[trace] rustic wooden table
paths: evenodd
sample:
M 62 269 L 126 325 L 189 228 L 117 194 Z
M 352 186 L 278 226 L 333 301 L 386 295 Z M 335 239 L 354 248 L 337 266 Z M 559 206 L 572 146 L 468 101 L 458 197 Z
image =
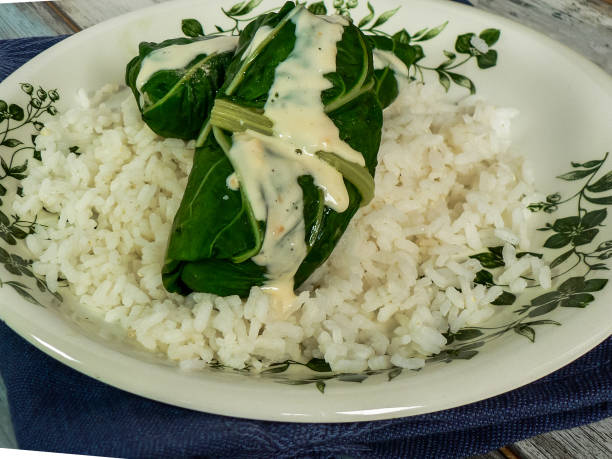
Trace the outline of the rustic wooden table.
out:
M 569 46 L 602 67 L 612 75 L 612 0 L 510 0 L 470 0 L 474 6 L 514 20 L 537 30 Z M 0 4 L 0 39 L 65 34 L 73 33 L 118 15 L 168 0 L 64 0 L 54 2 L 16 3 Z M 564 431 L 552 432 L 519 442 L 481 456 L 475 456 L 474 459 L 532 458 L 562 459 L 567 458 L 612 458 L 612 417 L 597 423 Z M 16 444 L 12 430 L 4 387 L 0 379 L 0 448 L 15 448 Z

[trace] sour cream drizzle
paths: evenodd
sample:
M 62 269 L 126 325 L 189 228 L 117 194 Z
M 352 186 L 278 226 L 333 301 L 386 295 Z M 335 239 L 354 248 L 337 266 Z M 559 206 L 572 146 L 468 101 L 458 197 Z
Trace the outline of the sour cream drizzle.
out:
M 161 70 L 167 70 L 184 68 L 199 55 L 208 55 L 212 53 L 221 53 L 233 50 L 237 47 L 238 37 L 232 36 L 220 36 L 214 38 L 201 40 L 186 44 L 178 44 L 169 46 L 155 50 L 148 54 L 142 61 L 139 73 L 136 80 L 136 89 L 140 92 L 142 87 L 150 78 L 155 73 Z
M 394 72 L 405 77 L 409 77 L 408 69 L 403 61 L 402 61 L 390 51 L 375 49 L 373 51 L 373 63 L 375 69 L 382 69 L 388 67 Z
M 336 43 L 341 40 L 346 20 L 338 17 L 332 19 L 314 15 L 303 8 L 291 19 L 295 25 L 296 42 L 290 56 L 276 68 L 274 81 L 264 108 L 264 115 L 273 121 L 274 136 L 268 136 L 249 131 L 234 134 L 232 146 L 228 154 L 251 205 L 255 218 L 267 222 L 261 251 L 251 260 L 267 269 L 268 280 L 263 289 L 271 294 L 279 312 L 286 315 L 295 297 L 293 291 L 293 277 L 307 254 L 302 191 L 297 179 L 303 175 L 311 175 L 316 185 L 323 191 L 326 205 L 340 213 L 347 209 L 349 200 L 342 174 L 315 154 L 319 151 L 332 152 L 351 162 L 364 165 L 363 156 L 340 139 L 338 129 L 324 111 L 320 93 L 333 85 L 323 76 L 336 70 Z M 255 35 L 259 42 L 266 37 Z
M 256 32 L 244 53 L 242 54 L 245 56 L 250 56 L 259 46 L 267 37 L 273 30 L 270 26 L 264 25 L 259 28 Z

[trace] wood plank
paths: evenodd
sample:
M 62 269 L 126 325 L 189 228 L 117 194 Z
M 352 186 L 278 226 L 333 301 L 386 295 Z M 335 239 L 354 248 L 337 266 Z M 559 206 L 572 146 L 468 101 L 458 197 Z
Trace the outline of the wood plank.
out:
M 106 20 L 120 15 L 126 13 L 157 4 L 166 2 L 168 0 L 106 0 L 102 1 L 80 0 L 63 0 L 60 2 L 53 2 L 59 10 L 60 10 L 76 24 L 81 28 L 87 28 Z
M 72 30 L 60 19 L 48 9 L 44 3 L 36 2 L 38 3 L 6 3 L 0 4 L 0 39 L 19 38 L 37 36 L 45 36 L 72 33 Z
M 549 36 L 563 43 L 599 65 L 605 70 L 612 74 L 612 5 L 601 0 L 533 0 L 527 3 L 523 0 L 471 0 L 476 7 L 516 20 Z M 55 4 L 81 28 L 86 28 L 115 16 L 166 1 L 162 0 L 106 0 L 102 2 L 92 2 L 88 0 L 63 0 Z
M 601 459 L 608 459 L 612 457 L 612 417 L 596 423 L 572 429 L 552 432 L 515 443 L 510 447 L 519 457 L 543 459 L 571 459 L 578 458 Z
M 72 31 L 77 32 L 83 30 L 83 28 L 77 25 L 69 16 L 64 13 L 57 2 L 53 1 L 46 1 L 46 6 L 51 12 L 69 27 Z
M 612 75 L 612 5 L 601 0 L 531 0 L 527 2 L 523 0 L 471 0 L 476 7 L 511 19 L 540 32 L 564 44 L 600 66 Z

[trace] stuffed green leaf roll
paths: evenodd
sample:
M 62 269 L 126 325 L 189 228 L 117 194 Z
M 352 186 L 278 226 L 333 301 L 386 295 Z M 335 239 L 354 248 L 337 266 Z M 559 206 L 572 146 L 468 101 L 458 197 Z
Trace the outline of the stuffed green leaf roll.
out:
M 370 43 L 357 27 L 340 17 L 315 16 L 302 6 L 288 2 L 277 12 L 261 16 L 247 26 L 241 34 L 235 54 L 225 73 L 225 81 L 217 93 L 213 108 L 198 136 L 193 166 L 182 202 L 175 217 L 168 245 L 162 279 L 167 290 L 184 294 L 194 291 L 218 294 L 247 296 L 252 286 L 260 286 L 286 301 L 306 278 L 328 258 L 359 207 L 373 198 L 373 179 L 382 126 L 382 109 L 376 94 Z
M 237 38 L 222 36 L 213 38 L 180 38 L 166 40 L 160 43 L 142 42 L 139 47 L 139 54 L 128 63 L 126 71 L 126 83 L 132 90 L 144 120 L 151 129 L 160 136 L 190 140 L 196 137 L 212 108 L 217 90 L 224 83 L 226 69 L 231 62 L 237 43 Z

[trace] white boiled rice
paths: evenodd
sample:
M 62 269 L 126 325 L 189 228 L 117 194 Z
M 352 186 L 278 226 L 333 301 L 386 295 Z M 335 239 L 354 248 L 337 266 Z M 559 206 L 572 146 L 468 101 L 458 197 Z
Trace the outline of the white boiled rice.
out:
M 510 119 L 516 114 L 513 110 L 496 108 L 470 97 L 459 104 L 450 103 L 439 86 L 414 83 L 404 87 L 397 101 L 385 111 L 385 124 L 377 171 L 375 199 L 355 217 L 329 260 L 299 289 L 299 309 L 286 320 L 278 320 L 269 308 L 267 295 L 255 287 L 247 300 L 198 293 L 185 297 L 167 293 L 162 286 L 160 272 L 169 231 L 184 190 L 191 165 L 192 145 L 179 140 L 158 138 L 142 121 L 131 95 L 108 85 L 91 98 L 79 91 L 79 106 L 48 122 L 36 141 L 43 163 L 34 162 L 23 184 L 23 196 L 15 201 L 14 209 L 19 215 L 39 218 L 38 232 L 25 240 L 35 262 L 32 269 L 47 280 L 50 289 L 68 289 L 92 318 L 118 325 L 146 349 L 166 355 L 186 369 L 197 369 L 212 361 L 238 368 L 250 367 L 257 370 L 274 361 L 325 358 L 335 371 L 352 372 L 396 366 L 413 369 L 422 367 L 427 356 L 440 352 L 446 342 L 443 333 L 482 323 L 496 312 L 491 304 L 503 291 L 498 285 L 490 288 L 472 283 L 481 263 L 467 257 L 492 245 L 501 245 L 507 267 L 495 280 L 517 294 L 527 286 L 522 276 L 527 275 L 550 287 L 550 269 L 530 254 L 517 260 L 515 247 L 528 250 L 526 204 L 531 202 L 532 185 L 522 160 L 509 152 Z M 68 148 L 77 145 L 81 154 L 70 153 Z M 67 287 L 58 287 L 58 277 L 67 281 Z

